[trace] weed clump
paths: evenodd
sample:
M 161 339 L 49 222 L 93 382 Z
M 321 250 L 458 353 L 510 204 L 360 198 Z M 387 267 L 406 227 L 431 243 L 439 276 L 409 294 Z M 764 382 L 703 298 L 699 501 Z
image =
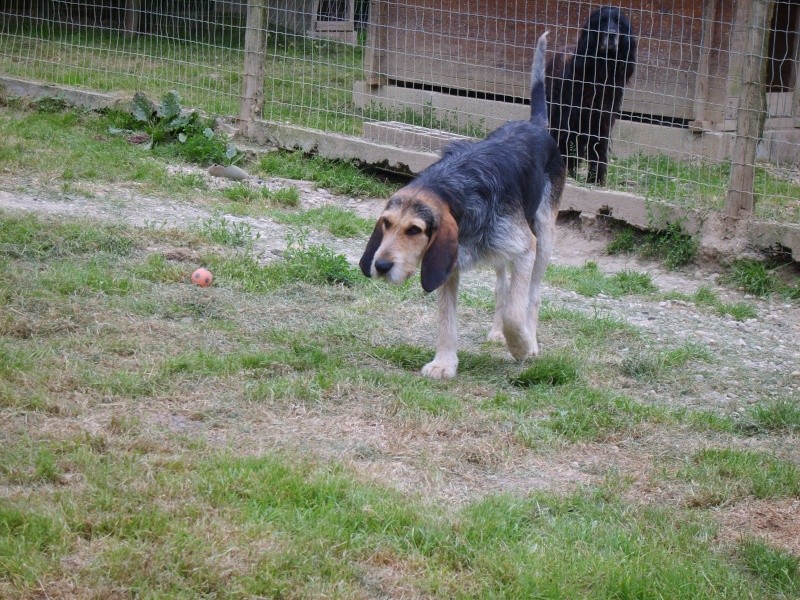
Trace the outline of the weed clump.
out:
M 650 258 L 662 261 L 667 268 L 676 269 L 691 263 L 696 257 L 699 247 L 698 241 L 692 236 L 686 233 L 680 223 L 669 223 L 662 229 L 658 229 L 645 232 L 639 232 L 631 227 L 625 227 L 619 230 L 611 241 L 607 244 L 606 249 L 609 254 L 635 254 L 643 258 Z
M 214 119 L 203 119 L 197 111 L 187 112 L 182 109 L 177 91 L 169 91 L 162 98 L 160 104 L 156 105 L 140 92 L 134 94 L 131 115 L 113 115 L 112 120 L 117 124 L 109 127 L 110 133 L 127 135 L 130 142 L 143 144 L 146 149 L 154 149 L 159 146 L 172 148 L 177 154 L 190 162 L 205 165 L 214 163 L 229 164 L 237 161 L 241 156 L 236 147 L 228 143 L 224 136 L 215 132 L 213 128 Z
M 519 387 L 529 387 L 541 385 L 559 386 L 576 381 L 579 377 L 579 370 L 577 360 L 574 356 L 564 353 L 541 356 L 535 360 L 534 364 L 515 377 L 510 380 L 512 384 Z
M 720 278 L 721 282 L 736 286 L 748 293 L 758 297 L 765 297 L 775 294 L 788 299 L 800 299 L 800 284 L 793 284 L 785 282 L 781 277 L 781 270 L 788 265 L 784 264 L 775 265 L 750 259 L 741 259 L 733 262 L 729 271 Z

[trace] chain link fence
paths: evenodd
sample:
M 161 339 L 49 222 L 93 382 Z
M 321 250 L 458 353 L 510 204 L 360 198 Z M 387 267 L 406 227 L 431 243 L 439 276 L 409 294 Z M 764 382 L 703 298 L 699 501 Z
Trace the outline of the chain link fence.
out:
M 583 0 L 457 2 L 452 0 L 129 0 L 0 0 L 0 76 L 128 95 L 140 90 L 156 99 L 171 89 L 179 92 L 183 104 L 212 114 L 264 120 L 434 151 L 454 135 L 481 137 L 505 120 L 527 117 L 529 71 L 535 39 L 545 30 L 551 31 L 548 54 L 564 51 L 568 57 L 596 5 Z M 800 87 L 798 83 L 800 4 L 797 0 L 663 0 L 659 2 L 619 1 L 638 43 L 635 74 L 625 86 L 619 117 L 612 130 L 607 187 L 691 208 L 800 224 Z M 578 171 L 573 184 L 586 185 L 585 171 Z

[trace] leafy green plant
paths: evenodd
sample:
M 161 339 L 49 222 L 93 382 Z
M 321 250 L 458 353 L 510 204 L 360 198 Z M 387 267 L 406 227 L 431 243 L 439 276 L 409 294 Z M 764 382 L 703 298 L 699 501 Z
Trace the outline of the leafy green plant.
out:
M 43 113 L 59 113 L 74 107 L 65 97 L 58 95 L 56 96 L 41 96 L 35 99 L 32 103 L 33 108 L 38 112 Z
M 135 93 L 132 104 L 132 116 L 136 125 L 143 128 L 149 138 L 144 147 L 153 148 L 158 145 L 175 144 L 176 151 L 189 161 L 204 164 L 217 163 L 230 164 L 240 158 L 239 152 L 235 146 L 227 143 L 221 134 L 217 134 L 213 129 L 213 119 L 203 119 L 197 111 L 186 112 L 182 109 L 178 93 L 174 90 L 163 95 L 160 103 L 156 105 L 141 92 Z M 122 130 L 111 128 L 112 133 Z

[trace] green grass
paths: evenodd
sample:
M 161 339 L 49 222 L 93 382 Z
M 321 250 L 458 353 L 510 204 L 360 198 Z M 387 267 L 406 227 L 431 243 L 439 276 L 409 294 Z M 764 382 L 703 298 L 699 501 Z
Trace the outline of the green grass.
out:
M 728 315 L 738 321 L 743 321 L 749 319 L 756 318 L 758 315 L 756 308 L 751 304 L 747 302 L 743 302 L 726 303 L 721 301 L 716 293 L 706 286 L 702 286 L 694 293 L 693 300 L 699 305 L 704 305 L 712 307 L 721 315 Z
M 299 206 L 300 202 L 300 192 L 295 186 L 288 186 L 272 190 L 264 188 L 261 193 L 271 204 L 286 208 L 295 208 Z
M 32 61 L 9 61 L 7 75 L 109 92 L 142 91 L 151 97 L 159 97 L 173 89 L 179 92 L 185 106 L 200 109 L 209 114 L 237 115 L 244 57 L 243 44 L 244 24 L 238 21 L 208 25 L 202 36 L 190 31 L 172 31 L 182 20 L 162 24 L 158 27 L 170 29 L 170 34 L 141 34 L 125 36 L 103 28 L 83 28 L 75 30 L 48 23 L 46 28 L 24 24 L 12 34 L 0 31 L 0 46 L 6 56 L 36 56 Z M 289 122 L 319 129 L 355 134 L 360 133 L 361 119 L 352 102 L 352 83 L 361 76 L 363 47 L 313 39 L 276 30 L 272 27 L 266 47 L 266 68 L 264 117 L 271 120 Z M 325 83 L 325 93 L 319 94 L 321 81 Z
M 562 387 L 552 388 L 548 381 L 530 388 L 524 399 L 513 402 L 513 410 L 527 417 L 517 422 L 516 435 L 526 446 L 537 447 L 554 435 L 559 439 L 571 442 L 612 442 L 633 434 L 638 426 L 647 423 L 656 423 L 671 420 L 668 412 L 656 407 L 648 406 L 625 395 L 598 389 L 578 383 L 568 383 Z M 531 420 L 529 415 L 537 415 L 537 420 Z M 550 432 L 543 437 L 541 431 Z
M 94 196 L 91 185 L 132 183 L 147 192 L 192 199 L 209 189 L 205 179 L 198 173 L 169 173 L 164 161 L 183 164 L 182 158 L 163 149 L 156 153 L 159 160 L 153 160 L 154 154 L 140 145 L 128 143 L 123 136 L 109 134 L 109 127 L 115 127 L 115 116 L 76 110 L 54 113 L 33 112 L 11 108 L 0 111 L 0 154 L 5 168 L 13 175 L 25 177 L 32 172 L 40 173 L 65 193 L 79 193 L 85 196 Z M 349 162 L 328 160 L 298 152 L 273 152 L 261 159 L 254 169 L 265 175 L 308 180 L 337 193 L 360 197 L 388 197 L 399 185 L 381 181 Z M 233 184 L 216 193 L 227 202 L 225 208 L 241 214 L 252 212 L 263 215 L 269 207 L 292 208 L 299 206 L 299 191 L 292 185 L 273 190 L 264 187 L 260 189 L 243 184 Z
M 747 598 L 762 589 L 712 548 L 713 525 L 699 515 L 625 503 L 613 490 L 584 491 L 562 496 L 534 492 L 526 497 L 495 493 L 448 513 L 381 486 L 360 481 L 353 472 L 334 463 L 322 464 L 282 452 L 249 457 L 213 452 L 188 464 L 168 459 L 148 477 L 152 458 L 129 461 L 101 451 L 87 451 L 72 447 L 62 453 L 85 478 L 83 487 L 63 491 L 61 502 L 48 514 L 38 506 L 23 507 L 4 499 L 0 505 L 0 553 L 13 586 L 32 592 L 43 583 L 42 576 L 60 576 L 70 545 L 83 540 L 98 546 L 94 560 L 63 574 L 100 594 L 118 585 L 139 593 L 187 599 L 200 593 L 238 597 L 295 595 L 351 598 L 366 593 L 365 578 L 375 567 L 392 568 L 404 589 L 436 597 L 592 597 Z M 746 551 L 744 560 L 748 570 L 758 573 L 767 589 L 790 589 L 781 578 L 781 567 L 791 568 L 792 560 L 771 558 L 771 576 L 762 556 Z M 230 549 L 231 535 L 237 537 L 236 561 L 219 560 Z M 125 479 L 140 481 L 138 495 L 126 494 Z
M 271 214 L 272 218 L 281 223 L 298 227 L 309 226 L 326 231 L 339 238 L 349 238 L 367 236 L 372 230 L 374 226 L 374 221 L 360 217 L 351 211 L 332 205 L 311 209 L 298 213 L 284 212 Z
M 621 367 L 624 374 L 631 377 L 648 381 L 656 381 L 685 371 L 687 366 L 696 361 L 712 362 L 712 353 L 703 346 L 691 342 L 670 350 L 658 351 L 643 349 L 632 352 L 624 358 Z
M 792 555 L 786 552 L 771 547 L 759 540 L 749 538 L 740 542 L 739 553 L 748 570 L 755 576 L 762 581 L 769 590 L 786 598 L 796 597 L 800 590 L 800 557 Z
M 685 233 L 680 223 L 668 223 L 662 227 L 644 232 L 640 232 L 629 226 L 622 227 L 617 230 L 606 248 L 609 254 L 635 254 L 643 258 L 660 260 L 668 269 L 676 269 L 693 262 L 699 249 L 699 243 L 697 239 Z
M 756 297 L 764 297 L 775 295 L 789 299 L 800 299 L 800 285 L 797 275 L 792 276 L 792 264 L 772 265 L 749 259 L 741 259 L 733 262 L 728 272 L 720 278 L 721 282 L 733 285 Z
M 70 222 L 60 223 L 44 222 L 31 215 L 4 215 L 0 222 L 0 253 L 5 256 L 35 260 L 41 260 L 102 253 L 124 257 L 131 253 L 135 245 L 135 238 L 121 227 L 111 226 L 100 227 L 89 224 Z
M 686 385 L 683 377 L 713 359 L 702 345 L 658 343 L 651 333 L 592 307 L 592 302 L 552 299 L 541 308 L 539 333 L 542 355 L 517 364 L 502 346 L 484 341 L 494 310 L 490 291 L 466 285 L 460 310 L 459 377 L 442 382 L 422 378 L 417 371 L 434 356 L 435 300 L 410 284 L 396 288 L 373 283 L 330 247 L 310 244 L 303 228 L 287 236 L 283 255 L 257 256 L 250 244 L 254 232 L 232 226 L 246 221 L 216 216 L 184 232 L 153 224 L 138 228 L 0 212 L 0 482 L 7 493 L 0 501 L 0 598 L 127 595 L 145 598 L 261 597 L 622 598 L 767 598 L 795 593 L 796 566 L 780 548 L 744 546 L 716 533 L 730 504 L 751 498 L 784 503 L 798 498 L 796 398 L 758 402 L 738 411 L 714 404 L 686 410 L 705 392 Z M 570 271 L 565 288 L 586 277 L 611 298 L 637 292 L 659 302 L 648 276 L 605 277 L 590 266 Z M 200 289 L 187 281 L 196 264 L 208 265 L 215 274 L 215 286 Z M 625 356 L 639 357 L 637 377 L 623 374 Z M 349 213 L 335 212 L 324 218 L 364 226 Z M 313 211 L 301 227 L 323 226 Z M 726 376 L 711 377 L 707 385 L 729 386 Z
M 183 178 L 173 185 L 164 164 L 153 160 L 149 152 L 138 146 L 130 144 L 122 137 L 108 134 L 108 120 L 91 113 L 79 111 L 59 113 L 38 113 L 9 109 L 0 112 L 0 152 L 7 156 L 4 165 L 11 173 L 23 177 L 32 172 L 40 173 L 52 180 L 73 184 L 100 182 L 137 182 L 149 187 L 187 190 Z
M 696 164 L 667 157 L 663 155 L 651 156 L 641 154 L 625 158 L 618 158 L 610 163 L 607 182 L 609 187 L 641 195 L 648 199 L 653 199 L 688 208 L 722 210 L 725 205 L 731 166 L 727 163 L 716 164 L 709 162 Z M 754 189 L 756 194 L 755 205 L 756 218 L 796 223 L 800 221 L 800 205 L 795 201 L 800 195 L 800 185 L 776 176 L 770 169 L 757 165 Z
M 258 173 L 262 175 L 312 181 L 320 187 L 337 194 L 359 197 L 388 197 L 400 187 L 396 184 L 380 182 L 373 177 L 365 174 L 352 163 L 332 160 L 317 156 L 307 156 L 298 151 L 292 152 L 279 151 L 266 154 L 258 161 Z
M 749 407 L 748 412 L 749 416 L 759 427 L 769 431 L 786 432 L 800 432 L 800 399 L 780 398 L 760 402 Z
M 596 262 L 588 261 L 581 267 L 554 265 L 549 266 L 546 275 L 546 280 L 554 285 L 573 290 L 585 296 L 597 296 L 601 294 L 612 297 L 618 297 L 630 294 L 649 294 L 655 292 L 657 288 L 649 274 L 625 270 L 611 275 L 602 274 Z
M 3 573 L 3 579 L 18 589 L 33 589 L 37 584 L 42 574 L 55 567 L 58 557 L 64 553 L 67 537 L 64 524 L 58 519 L 46 513 L 15 504 L 4 497 L 0 502 L 0 563 Z
M 689 503 L 695 506 L 712 506 L 725 504 L 737 501 L 749 496 L 760 499 L 779 498 L 800 498 L 800 467 L 793 463 L 765 453 L 748 450 L 723 449 L 708 448 L 695 453 L 691 460 L 679 474 L 682 478 L 690 482 L 693 489 Z
M 302 246 L 288 249 L 284 254 L 283 259 L 262 266 L 252 253 L 241 253 L 235 256 L 226 258 L 214 256 L 208 258 L 208 263 L 217 280 L 227 282 L 245 291 L 263 293 L 271 292 L 281 287 L 300 282 L 315 284 L 330 284 L 354 286 L 362 282 L 363 276 L 359 270 L 349 265 L 344 256 L 323 245 Z
M 546 354 L 537 357 L 533 365 L 510 380 L 512 384 L 521 387 L 530 387 L 541 384 L 558 386 L 577 381 L 580 375 L 578 361 L 574 354 L 563 353 L 559 354 Z
M 223 216 L 219 216 L 202 220 L 202 221 L 190 228 L 191 231 L 213 243 L 223 246 L 228 246 L 236 248 L 251 248 L 254 242 L 260 238 L 260 233 L 253 234 L 252 228 L 247 222 L 241 221 L 232 221 Z

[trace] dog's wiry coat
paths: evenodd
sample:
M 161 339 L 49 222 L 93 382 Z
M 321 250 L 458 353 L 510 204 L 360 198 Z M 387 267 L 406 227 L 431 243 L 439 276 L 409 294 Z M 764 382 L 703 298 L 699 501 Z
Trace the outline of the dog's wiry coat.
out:
M 547 36 L 546 32 L 537 43 L 532 74 L 530 121 L 507 122 L 480 142 L 456 142 L 445 149 L 441 158 L 390 199 L 376 225 L 360 262 L 361 271 L 367 276 L 382 277 L 394 283 L 404 282 L 421 264 L 421 284 L 426 291 L 438 290 L 439 331 L 435 358 L 423 368 L 423 374 L 436 378 L 453 377 L 457 369 L 456 308 L 459 272 L 481 262 L 493 265 L 497 273 L 495 321 L 489 336 L 493 340 L 504 340 L 513 356 L 521 360 L 538 353 L 536 333 L 540 303 L 540 285 L 552 252 L 556 217 L 565 179 L 565 168 L 556 143 L 547 131 L 547 111 L 544 86 L 544 54 Z

